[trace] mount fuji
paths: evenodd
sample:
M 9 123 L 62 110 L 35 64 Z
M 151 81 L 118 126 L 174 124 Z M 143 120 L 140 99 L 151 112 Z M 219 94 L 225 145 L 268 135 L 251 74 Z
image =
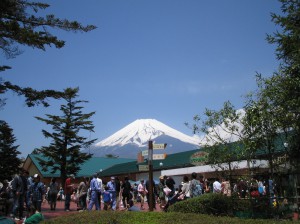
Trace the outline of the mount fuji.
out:
M 187 151 L 195 149 L 200 148 L 200 142 L 199 138 L 189 136 L 178 131 L 154 119 L 138 119 L 118 131 L 109 137 L 97 143 L 90 149 L 90 153 L 94 156 L 104 156 L 110 154 L 123 158 L 136 158 L 139 151 L 148 150 L 148 141 L 151 140 L 155 143 L 167 143 L 167 146 L 165 150 L 155 150 L 154 153 L 164 153 L 171 154 L 179 152 Z

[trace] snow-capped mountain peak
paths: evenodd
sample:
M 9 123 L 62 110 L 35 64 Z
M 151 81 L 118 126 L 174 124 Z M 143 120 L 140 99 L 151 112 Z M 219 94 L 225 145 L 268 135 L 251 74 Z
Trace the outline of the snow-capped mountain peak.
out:
M 147 144 L 149 140 L 153 140 L 158 137 L 162 135 L 166 135 L 174 138 L 179 139 L 184 142 L 195 145 L 199 145 L 199 139 L 189 136 L 178 131 L 154 119 L 138 119 L 126 126 L 109 137 L 95 144 L 96 147 L 115 146 L 122 146 L 128 144 L 134 144 L 139 147 L 143 147 Z

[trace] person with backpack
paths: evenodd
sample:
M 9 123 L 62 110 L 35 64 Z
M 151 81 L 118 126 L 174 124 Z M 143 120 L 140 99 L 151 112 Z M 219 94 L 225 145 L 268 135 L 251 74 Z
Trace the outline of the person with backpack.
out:
M 36 209 L 40 212 L 41 212 L 41 205 L 43 200 L 43 196 L 45 193 L 44 185 L 41 181 L 40 183 L 40 176 L 37 174 L 33 175 L 34 181 L 30 187 L 31 197 L 31 201 L 33 206 L 34 205 Z
M 56 208 L 57 195 L 59 190 L 59 187 L 57 181 L 56 183 L 56 178 L 53 177 L 51 180 L 48 193 L 48 196 L 50 204 L 50 208 L 51 210 L 55 210 Z
M 192 179 L 190 183 L 190 196 L 191 198 L 200 196 L 201 194 L 202 196 L 202 189 L 201 184 L 199 180 L 197 180 L 197 175 L 194 171 L 191 176 L 192 178 Z
M 132 193 L 131 195 L 132 188 L 130 183 L 129 180 L 128 176 L 127 175 L 124 179 L 124 182 L 121 187 L 122 193 L 122 200 L 124 208 L 126 208 L 128 203 L 129 203 L 129 200 L 132 199 Z

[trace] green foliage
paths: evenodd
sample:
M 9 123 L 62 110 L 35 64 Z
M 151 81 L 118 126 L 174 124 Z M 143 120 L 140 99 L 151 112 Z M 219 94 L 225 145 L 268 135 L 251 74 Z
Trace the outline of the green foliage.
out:
M 210 194 L 205 194 L 198 197 L 189 199 L 181 202 L 176 203 L 171 206 L 170 207 L 168 211 L 174 212 L 193 213 L 205 214 L 218 215 L 227 215 L 232 214 L 232 209 L 233 207 L 231 198 L 220 194 L 208 193 Z
M 63 98 L 67 103 L 62 105 L 60 109 L 63 115 L 59 116 L 55 115 L 46 115 L 48 119 L 39 117 L 35 117 L 39 120 L 44 122 L 48 125 L 52 126 L 53 132 L 43 130 L 43 133 L 46 138 L 50 138 L 52 141 L 49 146 L 44 146 L 34 151 L 41 153 L 43 156 L 48 158 L 48 160 L 39 159 L 39 164 L 46 170 L 51 169 L 52 174 L 59 170 L 60 172 L 62 181 L 64 182 L 67 176 L 71 174 L 75 174 L 80 170 L 80 165 L 90 158 L 91 158 L 91 155 L 81 152 L 80 149 L 88 147 L 96 141 L 96 139 L 89 140 L 85 137 L 81 136 L 81 132 L 84 131 L 93 132 L 94 126 L 90 119 L 96 112 L 92 112 L 85 115 L 82 111 L 83 107 L 78 105 L 88 101 L 76 100 L 75 99 L 78 95 L 79 88 L 71 89 L 73 88 L 67 88 L 64 93 Z
M 0 171 L 1 169 L 0 176 L 0 182 L 2 182 L 6 179 L 10 181 L 11 180 L 13 175 L 19 172 L 21 161 L 17 156 L 22 153 L 17 150 L 18 146 L 14 145 L 16 138 L 14 137 L 12 129 L 9 126 L 5 121 L 0 120 Z
M 46 50 L 46 46 L 50 46 L 54 45 L 57 48 L 61 48 L 65 45 L 65 41 L 61 40 L 50 32 L 55 29 L 78 32 L 87 32 L 97 28 L 92 25 L 83 26 L 79 22 L 56 18 L 55 15 L 44 15 L 41 11 L 46 10 L 50 5 L 44 3 L 27 0 L 0 0 L 0 48 L 3 54 L 8 58 L 13 58 L 23 52 L 19 48 L 20 45 L 24 45 L 43 50 Z M 2 94 L 9 90 L 21 95 L 25 96 L 27 105 L 30 106 L 41 104 L 48 106 L 47 97 L 56 98 L 54 99 L 60 98 L 60 93 L 52 90 L 37 91 L 29 87 L 25 88 L 3 81 L 0 76 L 0 94 Z M 5 65 L 0 66 L 0 73 L 12 67 Z M 0 99 L 0 106 L 5 104 L 5 99 Z
M 53 45 L 57 48 L 64 47 L 65 41 L 59 39 L 48 31 L 49 28 L 57 28 L 68 31 L 80 31 L 87 32 L 97 28 L 93 25 L 83 26 L 79 22 L 56 18 L 55 15 L 49 15 L 41 16 L 40 11 L 47 9 L 50 5 L 39 2 L 34 2 L 27 0 L 17 0 L 13 1 L 9 0 L 2 0 L 0 4 L 0 24 L 1 42 L 0 46 L 2 50 L 9 59 L 21 53 L 17 45 L 16 44 L 26 45 L 35 48 L 45 50 L 45 46 L 49 45 Z
M 290 221 L 275 220 L 245 219 L 242 220 L 238 218 L 226 217 L 218 217 L 210 215 L 197 214 L 189 213 L 167 212 L 168 213 L 160 212 L 131 212 L 119 211 L 115 212 L 111 211 L 93 211 L 89 212 L 83 212 L 75 214 L 70 214 L 47 220 L 40 223 L 50 223 L 68 224 L 72 223 L 81 224 L 168 224 L 172 223 L 181 224 L 218 224 L 223 223 L 238 224 L 242 223 L 251 224 L 266 224 L 277 223 L 281 224 L 290 223 Z
M 201 143 L 205 148 L 205 150 L 208 154 L 207 160 L 207 164 L 212 164 L 213 167 L 217 167 L 229 173 L 230 178 L 236 168 L 236 163 L 233 161 L 240 161 L 245 154 L 244 149 L 241 144 L 232 144 L 231 142 L 243 139 L 242 127 L 243 127 L 241 122 L 243 115 L 242 111 L 237 111 L 229 101 L 224 103 L 223 107 L 219 110 L 214 110 L 206 109 L 203 118 L 197 115 L 194 118 L 194 123 L 192 127 L 195 134 L 196 133 L 205 133 L 205 139 Z

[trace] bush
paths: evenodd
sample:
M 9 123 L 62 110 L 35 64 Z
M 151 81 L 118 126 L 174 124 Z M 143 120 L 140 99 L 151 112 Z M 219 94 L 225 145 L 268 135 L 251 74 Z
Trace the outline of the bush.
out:
M 241 219 L 229 217 L 217 217 L 209 215 L 200 214 L 184 213 L 176 213 L 170 212 L 166 213 L 162 212 L 145 212 L 105 211 L 93 211 L 89 212 L 83 212 L 75 214 L 69 214 L 43 221 L 42 223 L 51 224 L 117 224 L 168 224 L 172 223 L 181 224 L 218 224 L 223 223 L 238 224 L 242 223 L 249 224 L 274 224 L 274 220 L 246 219 L 241 221 Z M 289 224 L 291 221 L 281 221 L 277 220 L 275 224 Z M 293 223 L 299 223 L 298 221 Z
M 181 202 L 178 202 L 169 207 L 168 211 L 174 212 L 193 213 L 205 214 L 220 215 L 231 215 L 233 211 L 232 208 L 233 208 L 232 199 L 229 197 L 220 194 L 208 193 L 210 194 L 205 194 L 198 197 L 189 199 Z

